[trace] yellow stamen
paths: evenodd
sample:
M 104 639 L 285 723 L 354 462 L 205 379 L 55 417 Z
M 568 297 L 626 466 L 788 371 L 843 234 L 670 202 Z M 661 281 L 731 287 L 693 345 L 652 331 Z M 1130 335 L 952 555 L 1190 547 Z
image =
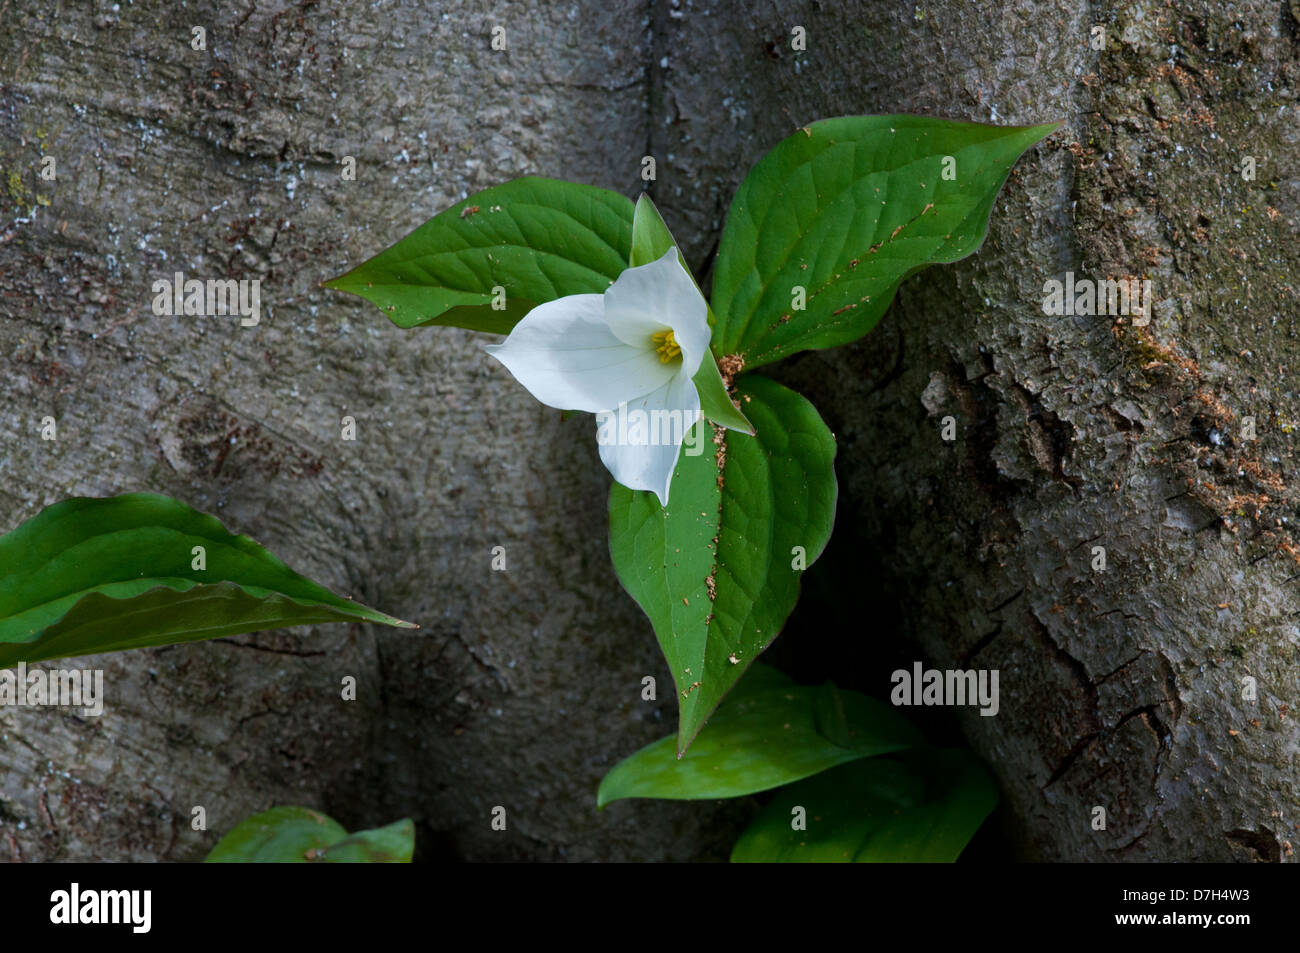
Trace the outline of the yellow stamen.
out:
M 676 342 L 674 332 L 670 330 L 653 333 L 650 339 L 655 346 L 661 362 L 665 363 L 680 358 L 681 350 Z

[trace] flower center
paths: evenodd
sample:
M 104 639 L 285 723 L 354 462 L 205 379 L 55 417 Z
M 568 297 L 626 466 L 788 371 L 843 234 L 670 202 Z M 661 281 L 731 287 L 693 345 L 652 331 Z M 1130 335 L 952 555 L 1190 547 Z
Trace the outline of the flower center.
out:
M 659 355 L 661 363 L 667 363 L 680 358 L 681 350 L 675 339 L 674 331 L 670 329 L 652 334 L 651 341 Z

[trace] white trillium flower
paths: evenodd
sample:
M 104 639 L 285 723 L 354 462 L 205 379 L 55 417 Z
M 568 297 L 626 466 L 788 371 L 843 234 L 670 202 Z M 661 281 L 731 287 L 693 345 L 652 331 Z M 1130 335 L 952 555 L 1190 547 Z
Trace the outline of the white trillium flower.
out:
M 599 454 L 617 482 L 631 489 L 653 491 L 666 506 L 670 482 L 686 434 L 700 417 L 700 400 L 693 378 L 709 352 L 708 305 L 680 261 L 675 246 L 656 261 L 624 270 L 604 294 L 575 294 L 536 306 L 514 327 L 504 344 L 486 347 L 536 399 L 551 407 L 597 413 Z

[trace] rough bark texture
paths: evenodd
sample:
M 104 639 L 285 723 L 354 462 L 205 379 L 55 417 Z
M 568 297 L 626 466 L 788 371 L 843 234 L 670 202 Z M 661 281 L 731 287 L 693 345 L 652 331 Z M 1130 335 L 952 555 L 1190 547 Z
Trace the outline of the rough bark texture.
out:
M 676 706 L 639 700 L 643 674 L 668 682 L 647 624 L 614 580 L 605 545 L 604 476 L 586 426 L 539 407 L 479 351 L 480 338 L 447 328 L 400 332 L 367 305 L 319 290 L 316 283 L 379 249 L 467 192 L 525 173 L 551 174 L 635 192 L 642 154 L 657 156 L 656 198 L 693 264 L 706 268 L 731 196 L 746 168 L 796 125 L 836 113 L 909 112 L 1004 122 L 1068 121 L 1022 161 L 995 210 L 988 242 L 972 259 L 911 278 L 879 328 L 857 345 L 790 359 L 773 373 L 811 398 L 840 437 L 838 535 L 778 653 L 802 644 L 840 678 L 883 697 L 894 660 L 921 652 L 932 664 L 1000 669 L 1001 713 L 961 723 L 1004 786 L 1002 824 L 1018 856 L 1042 859 L 1290 859 L 1297 826 L 1297 648 L 1295 389 L 1300 32 L 1293 9 L 1279 2 L 1206 3 L 744 3 L 478 4 L 146 3 L 120 7 L 0 3 L 0 528 L 66 496 L 155 489 L 217 514 L 317 580 L 424 626 L 418 635 L 337 626 L 105 657 L 109 712 L 99 720 L 41 711 L 0 711 L 0 858 L 196 860 L 238 818 L 280 802 L 319 807 L 353 828 L 413 816 L 423 857 L 483 859 L 720 858 L 751 807 L 628 801 L 594 812 L 594 787 L 609 764 L 672 727 Z M 156 318 L 149 284 L 178 270 L 200 277 L 261 277 L 268 311 L 254 330 L 227 318 Z M 1149 330 L 1106 317 L 1047 317 L 1041 308 L 1043 282 L 1071 271 L 1090 278 L 1148 275 L 1159 303 Z M 808 621 L 813 603 L 854 626 L 835 636 Z M 863 618 L 897 620 L 896 630 L 859 634 Z M 345 674 L 359 677 L 360 701 L 338 700 Z M 36 177 L 41 155 L 57 157 L 56 182 Z M 194 805 L 207 807 L 210 833 L 190 830 Z M 207 26 L 208 51 L 190 49 L 190 26 Z M 490 50 L 491 26 L 506 27 L 509 51 Z M 358 420 L 357 442 L 339 440 L 342 415 Z M 488 827 L 493 805 L 510 812 L 506 833 Z M 507 548 L 508 572 L 489 571 L 495 545 Z M 342 156 L 357 157 L 357 181 L 339 178 Z M 58 419 L 58 441 L 39 439 L 44 416 Z M 807 52 L 789 48 L 793 25 L 807 29 Z M 1088 49 L 1091 26 L 1106 27 L 1106 49 Z M 940 439 L 944 416 L 958 419 L 958 440 Z M 1242 699 L 1245 675 L 1258 678 L 1258 700 Z M 1242 181 L 1243 157 L 1256 158 L 1258 178 Z M 1106 571 L 1093 571 L 1093 546 L 1106 547 Z
M 837 432 L 842 499 L 836 572 L 855 596 L 842 618 L 892 618 L 935 666 L 999 669 L 1003 704 L 996 718 L 966 717 L 965 735 L 997 772 L 1005 794 L 1004 823 L 1019 857 L 1052 860 L 1289 860 L 1300 829 L 1296 701 L 1300 696 L 1294 431 L 1299 421 L 1296 275 L 1300 275 L 1299 29 L 1294 10 L 1279 3 L 1055 3 L 812 4 L 800 15 L 769 7 L 747 23 L 739 4 L 712 8 L 709 28 L 687 18 L 674 24 L 665 108 L 677 177 L 660 183 L 667 219 L 692 221 L 693 261 L 704 261 L 737 177 L 793 124 L 828 114 L 901 111 L 1023 124 L 1065 118 L 1066 128 L 1024 158 L 995 209 L 988 242 L 972 259 L 910 279 L 882 324 L 858 345 L 787 361 L 777 375 L 813 399 Z M 1045 316 L 1042 285 L 1068 271 L 1090 278 L 1151 277 L 1157 305 L 1149 329 L 1125 318 Z M 861 665 L 867 688 L 884 696 L 891 664 Z M 792 53 L 786 40 L 793 22 L 808 29 L 808 53 Z M 1093 25 L 1106 29 L 1105 50 L 1088 48 Z M 943 442 L 941 420 L 954 416 L 959 439 Z M 698 82 L 704 64 L 723 71 L 719 83 Z M 1243 698 L 1244 676 L 1258 680 L 1257 700 Z M 1254 182 L 1240 175 L 1245 156 L 1258 162 Z M 1094 546 L 1105 547 L 1106 571 L 1094 571 Z M 1245 417 L 1254 417 L 1257 440 L 1242 439 Z M 1095 807 L 1106 809 L 1105 830 L 1094 829 Z
M 339 591 L 423 624 L 417 635 L 338 626 L 104 657 L 109 711 L 99 720 L 25 709 L 0 712 L 0 856 L 31 859 L 199 859 L 236 820 L 277 803 L 318 806 L 352 828 L 413 816 L 423 856 L 483 859 L 722 857 L 743 818 L 726 806 L 644 803 L 595 811 L 595 785 L 614 761 L 668 732 L 676 715 L 670 697 L 641 701 L 644 674 L 670 685 L 648 626 L 609 569 L 603 501 L 608 485 L 587 427 L 540 407 L 480 350 L 485 339 L 449 328 L 401 332 L 369 305 L 316 287 L 473 190 L 531 172 L 635 189 L 645 138 L 645 11 L 638 3 L 563 10 L 544 3 L 472 4 L 260 3 L 139 3 L 119 9 L 22 3 L 2 9 L 0 136 L 5 178 L 0 376 L 4 385 L 1 523 L 7 529 L 58 498 L 146 489 L 172 494 L 253 536 L 294 567 Z M 250 330 L 231 318 L 156 318 L 150 283 L 178 269 L 196 277 L 260 277 L 268 313 Z M 44 184 L 35 173 L 42 154 L 57 157 L 57 181 Z M 192 51 L 190 25 L 207 25 L 208 52 Z M 359 701 L 340 701 L 341 678 L 358 677 Z M 491 25 L 506 26 L 508 51 L 490 50 Z M 209 833 L 191 831 L 191 808 L 206 807 Z M 44 415 L 58 419 L 58 441 L 39 439 Z M 357 442 L 340 440 L 343 415 L 357 418 Z M 505 546 L 508 571 L 491 572 L 492 547 Z M 342 156 L 357 157 L 357 181 L 340 178 Z M 489 828 L 495 805 L 507 807 L 507 831 Z

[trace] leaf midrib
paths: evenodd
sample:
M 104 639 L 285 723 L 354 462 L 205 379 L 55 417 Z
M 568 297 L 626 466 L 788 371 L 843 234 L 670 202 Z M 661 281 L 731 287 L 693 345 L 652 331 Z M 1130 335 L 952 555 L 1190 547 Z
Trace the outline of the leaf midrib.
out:
M 926 159 L 933 157 L 926 155 L 894 167 L 875 170 L 863 179 L 850 179 L 848 185 L 838 190 L 829 205 L 840 200 L 843 195 L 860 183 L 880 175 L 890 175 Z M 786 248 L 780 265 L 773 273 L 778 274 L 789 264 L 795 248 L 799 247 L 807 236 L 808 229 L 799 231 L 797 239 Z M 737 347 L 745 338 L 762 298 L 761 294 L 746 315 L 739 335 L 736 339 Z M 742 210 L 753 224 L 755 233 L 761 235 L 763 226 L 771 213 L 778 203 L 774 201 L 769 203 L 763 214 L 761 221 L 756 222 L 747 207 Z M 809 159 L 799 164 L 795 169 L 803 168 L 819 157 L 828 149 L 836 144 L 829 141 L 824 147 Z M 760 286 L 763 285 L 756 260 L 746 274 L 758 277 Z M 865 141 L 859 138 L 852 141 L 855 152 Z M 881 246 L 882 248 L 893 239 L 886 239 Z M 813 220 L 814 225 L 820 216 L 815 216 Z
M 21 641 L 0 641 L 0 653 L 6 645 L 42 647 L 42 641 L 48 638 L 51 644 L 59 640 L 64 633 L 46 636 L 45 632 L 65 619 L 75 605 L 59 619 L 54 621 L 33 639 Z M 113 648 L 97 648 L 80 654 L 98 654 L 103 651 L 119 651 L 154 645 L 154 636 L 112 642 Z M 286 615 L 269 620 L 258 620 L 256 631 L 307 624 L 320 620 L 305 620 Z M 266 603 L 270 597 L 259 597 L 240 584 L 227 580 L 216 583 L 196 583 L 187 590 L 174 590 L 186 594 L 197 588 L 217 589 L 223 586 L 233 586 L 259 602 Z M 347 616 L 342 610 L 320 603 L 305 603 L 284 593 L 271 591 L 269 596 L 277 596 L 305 609 L 320 609 L 324 613 Z M 161 584 L 134 596 L 120 598 L 101 593 L 91 593 L 124 605 L 171 587 Z M 161 637 L 166 638 L 177 632 L 185 633 L 214 632 L 230 629 L 231 625 L 194 627 L 184 625 Z M 115 621 L 152 611 L 144 608 L 137 609 L 114 615 Z M 66 657 L 57 652 L 51 658 Z M 185 641 L 202 641 L 201 637 Z
M 231 545 L 231 540 L 248 539 L 232 535 L 225 539 L 193 533 L 162 524 L 150 523 L 94 533 L 79 540 L 75 543 L 51 554 L 34 568 L 22 573 L 13 573 L 7 578 L 29 579 L 42 574 L 54 561 L 73 555 L 79 550 L 96 543 L 110 541 L 113 537 L 141 532 L 164 532 L 185 538 L 201 540 L 211 545 L 234 551 L 244 556 L 256 560 L 264 558 L 261 554 L 251 553 L 239 546 Z M 8 612 L 0 618 L 7 618 L 51 604 L 69 596 L 90 591 L 97 587 L 91 587 L 62 594 L 46 601 L 21 608 L 18 612 Z M 146 575 L 106 581 L 97 585 L 107 585 L 154 578 Z M 20 584 L 17 591 L 24 589 Z M 277 570 L 282 567 L 271 566 Z
M 11 639 L 0 637 L 0 644 L 33 644 L 39 641 L 49 629 L 63 622 L 72 611 L 85 599 L 95 595 L 123 604 L 132 602 L 163 590 L 186 594 L 198 589 L 232 586 L 258 602 L 265 602 L 274 595 L 285 599 L 302 608 L 319 608 L 344 616 L 378 622 L 367 612 L 377 612 L 359 603 L 352 603 L 358 611 L 352 612 L 340 606 L 310 598 L 295 596 L 280 590 L 248 585 L 229 579 L 204 582 L 176 577 L 140 577 L 138 581 L 157 582 L 152 587 L 141 592 L 123 596 L 114 595 L 103 591 L 98 587 L 80 590 L 0 618 L 0 623 L 7 622 L 65 599 L 76 598 L 59 617 L 48 621 L 31 639 Z M 134 580 L 119 580 L 102 585 L 120 585 Z M 175 585 L 171 580 L 190 583 L 186 586 Z M 199 631 L 186 628 L 183 631 Z
M 723 560 L 723 539 L 720 528 L 725 521 L 724 512 L 730 499 L 734 503 L 739 503 L 738 497 L 728 492 L 725 477 L 726 464 L 721 471 L 724 479 L 721 489 L 721 506 L 715 517 L 714 527 L 718 542 L 717 551 L 709 572 L 718 586 L 718 566 Z M 746 613 L 736 624 L 732 633 L 737 643 L 742 640 L 746 625 L 755 617 L 755 610 L 762 598 L 762 591 L 752 595 L 744 590 L 740 580 L 728 569 L 732 584 L 741 589 L 748 602 Z M 707 675 L 710 643 L 709 635 L 714 625 L 724 622 L 716 613 L 716 600 L 710 600 L 709 611 L 705 623 L 704 651 L 700 662 L 702 675 Z M 761 576 L 755 576 L 766 582 L 770 576 L 775 538 L 775 518 L 760 521 L 768 530 Z M 764 482 L 765 491 L 764 495 L 765 507 L 769 514 L 775 513 L 772 473 L 769 453 L 764 461 L 767 477 Z M 740 660 L 738 677 L 732 684 L 732 689 L 762 650 L 747 660 Z M 678 751 L 688 747 L 704 726 L 703 720 L 686 740 L 686 746 L 681 745 L 681 733 L 679 728 Z M 756 433 L 752 436 L 741 434 L 740 439 L 748 438 L 758 442 L 760 451 L 767 450 Z M 687 700 L 693 712 L 699 705 L 693 700 L 699 696 L 692 694 Z M 771 406 L 760 397 L 751 393 L 750 397 L 757 397 L 770 412 Z M 724 440 L 730 440 L 732 431 L 724 431 Z M 725 459 L 730 462 L 731 454 L 729 449 Z M 743 379 L 743 375 L 738 378 L 737 389 Z
M 504 249 L 526 251 L 537 257 L 560 260 L 566 264 L 576 266 L 591 274 L 611 282 L 617 278 L 554 251 L 539 249 L 512 241 L 498 241 L 491 244 L 476 245 L 468 243 L 454 224 L 439 225 L 440 238 L 453 237 L 465 242 L 465 247 L 443 251 L 419 251 L 384 264 L 389 268 L 416 263 L 421 259 L 436 259 L 446 257 L 457 257 L 465 253 L 498 251 Z M 621 256 L 621 250 L 610 244 L 607 239 L 573 216 L 570 211 L 543 204 L 513 202 L 512 206 L 522 209 L 542 210 L 548 213 L 558 212 L 576 228 Z M 417 287 L 428 287 L 479 294 L 483 293 L 427 281 L 413 283 Z M 370 284 L 377 288 L 412 287 L 412 283 L 384 281 Z M 551 277 L 539 269 L 549 284 L 552 295 L 558 290 Z M 355 271 L 363 270 L 369 262 L 364 262 Z M 610 214 L 617 215 L 611 207 Z M 382 250 L 376 257 L 383 255 Z

